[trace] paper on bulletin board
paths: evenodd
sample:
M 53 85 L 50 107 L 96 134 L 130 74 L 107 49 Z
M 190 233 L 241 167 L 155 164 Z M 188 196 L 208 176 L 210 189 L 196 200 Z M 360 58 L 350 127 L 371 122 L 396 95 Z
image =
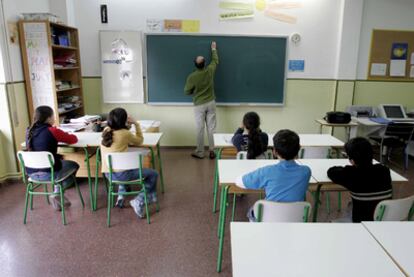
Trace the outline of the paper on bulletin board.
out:
M 390 65 L 390 76 L 397 77 L 405 77 L 406 75 L 406 60 L 391 60 Z
M 386 76 L 387 64 L 383 63 L 373 63 L 371 64 L 371 68 L 370 75 L 373 76 Z
M 412 52 L 411 55 L 410 64 L 413 65 L 414 65 L 414 52 Z
M 200 31 L 200 21 L 198 20 L 182 20 L 182 32 L 189 33 L 199 33 Z
M 391 59 L 394 60 L 405 60 L 407 59 L 408 43 L 394 43 L 392 44 L 392 48 Z
M 410 78 L 414 78 L 414 65 L 411 65 L 410 70 Z

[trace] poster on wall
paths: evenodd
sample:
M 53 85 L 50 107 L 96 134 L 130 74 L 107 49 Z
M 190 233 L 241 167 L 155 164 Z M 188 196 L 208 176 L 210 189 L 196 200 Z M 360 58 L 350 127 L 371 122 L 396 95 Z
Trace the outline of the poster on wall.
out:
M 33 107 L 36 108 L 42 105 L 47 105 L 51 107 L 55 107 L 54 91 L 52 84 L 52 73 L 50 59 L 50 55 L 48 43 L 48 36 L 46 26 L 44 23 L 35 23 L 32 22 L 23 24 L 25 42 L 26 44 L 26 50 L 29 74 L 30 78 L 30 83 L 32 94 Z
M 101 64 L 103 99 L 105 103 L 144 103 L 142 59 L 142 33 L 139 31 L 100 31 Z

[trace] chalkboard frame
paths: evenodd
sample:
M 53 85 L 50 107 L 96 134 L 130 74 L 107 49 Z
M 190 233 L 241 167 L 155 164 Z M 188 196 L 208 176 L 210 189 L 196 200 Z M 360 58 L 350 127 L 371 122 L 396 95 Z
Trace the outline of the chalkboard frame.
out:
M 144 83 L 145 81 L 145 103 L 149 105 L 158 106 L 191 106 L 194 104 L 191 102 L 150 102 L 148 94 L 149 92 L 148 79 L 147 66 L 148 68 L 147 49 L 147 37 L 150 36 L 207 36 L 230 37 L 241 37 L 264 38 L 281 38 L 285 39 L 285 59 L 283 93 L 282 91 L 283 102 L 268 103 L 264 103 L 260 102 L 252 103 L 228 102 L 216 102 L 216 106 L 241 106 L 239 107 L 247 106 L 282 107 L 286 105 L 286 89 L 287 83 L 289 42 L 289 36 L 285 35 L 277 35 L 263 34 L 259 35 L 253 34 L 227 34 L 205 33 L 144 33 L 143 52 L 143 61 L 145 61 L 145 65 L 143 69 L 144 70 L 145 78 Z

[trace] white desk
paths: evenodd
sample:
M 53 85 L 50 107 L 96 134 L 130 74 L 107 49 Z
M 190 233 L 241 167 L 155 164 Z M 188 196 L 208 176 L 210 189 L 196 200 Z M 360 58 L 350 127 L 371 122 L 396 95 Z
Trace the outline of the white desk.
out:
M 99 147 L 102 139 L 102 133 L 94 132 L 79 132 L 74 134 L 78 137 L 78 141 L 76 144 L 68 145 L 66 146 L 71 147 L 77 147 L 81 148 L 86 147 Z M 142 146 L 147 147 L 156 147 L 159 143 L 163 135 L 163 133 L 143 133 L 144 141 Z
M 355 276 L 374 276 L 378 277 L 405 276 L 361 224 L 309 223 L 246 223 L 232 222 L 231 227 L 231 240 L 233 277 L 256 276 L 342 276 L 346 277 Z
M 299 163 L 306 165 L 310 167 L 312 172 L 312 177 L 316 179 L 318 183 L 325 184 L 333 184 L 327 174 L 328 169 L 334 166 L 342 166 L 351 165 L 348 159 L 298 159 Z M 392 170 L 390 170 L 392 182 L 406 182 L 409 180 Z M 378 163 L 378 161 L 374 160 L 373 163 Z
M 361 222 L 365 227 L 384 249 L 399 267 L 409 276 L 414 276 L 414 257 L 413 253 L 414 247 L 414 222 L 387 222 Z
M 219 184 L 235 184 L 238 177 L 244 175 L 264 166 L 273 165 L 277 164 L 280 160 L 218 160 L 219 180 Z M 311 178 L 310 183 L 316 183 L 315 179 Z
M 224 241 L 225 227 L 227 208 L 227 197 L 229 193 L 256 193 L 259 191 L 255 190 L 244 189 L 234 186 L 238 177 L 265 166 L 277 164 L 279 160 L 218 160 L 219 182 L 221 186 L 220 213 L 218 223 L 218 229 L 219 245 L 217 263 L 217 271 L 221 272 L 222 254 Z M 309 182 L 313 185 L 317 183 L 315 179 L 311 177 Z M 233 216 L 234 214 L 234 207 L 233 209 Z
M 345 143 L 329 134 L 299 134 L 300 139 L 300 143 L 302 147 L 343 147 Z M 216 148 L 233 148 L 234 146 L 231 140 L 234 134 L 224 133 L 218 133 L 214 135 L 214 144 Z M 271 141 L 274 135 L 275 134 L 268 134 L 269 140 L 269 145 L 273 145 Z
M 221 159 L 222 149 L 235 149 L 234 145 L 232 144 L 231 140 L 234 134 L 226 133 L 218 133 L 214 135 L 214 143 L 216 150 L 216 160 L 215 173 L 213 187 L 213 213 L 216 213 L 217 199 L 219 178 L 217 161 Z M 332 147 L 338 150 L 344 146 L 344 142 L 328 134 L 299 134 L 300 139 L 300 143 L 303 148 L 310 147 Z M 271 141 L 274 135 L 272 134 L 268 134 L 269 140 L 269 146 L 273 144 Z

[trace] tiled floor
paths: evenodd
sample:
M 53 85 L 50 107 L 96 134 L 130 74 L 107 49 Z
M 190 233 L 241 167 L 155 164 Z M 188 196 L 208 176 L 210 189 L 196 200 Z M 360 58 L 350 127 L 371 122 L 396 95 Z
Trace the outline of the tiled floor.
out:
M 190 149 L 168 149 L 162 151 L 164 166 L 166 193 L 160 196 L 161 211 L 157 214 L 153 212 L 150 226 L 143 220 L 138 220 L 131 208 L 112 210 L 112 228 L 106 228 L 106 194 L 102 184 L 99 193 L 98 211 L 90 212 L 88 189 L 85 180 L 80 183 L 87 207 L 83 210 L 74 189 L 70 189 L 67 194 L 73 205 L 67 210 L 68 226 L 62 226 L 60 213 L 54 211 L 46 203 L 43 197 L 35 197 L 34 210 L 29 212 L 27 225 L 23 225 L 24 185 L 17 183 L 0 186 L 0 276 L 227 276 L 231 276 L 231 258 L 229 236 L 227 232 L 224 250 L 223 271 L 220 275 L 215 272 L 218 243 L 216 235 L 218 214 L 212 214 L 212 185 L 214 170 L 214 162 L 209 160 L 195 160 L 190 157 Z M 395 197 L 401 197 L 414 194 L 414 165 L 411 160 L 411 170 L 404 174 L 410 178 L 410 183 L 395 187 Z M 246 209 L 257 199 L 253 194 L 238 200 L 236 220 L 245 220 Z M 332 214 L 327 214 L 324 204 L 319 215 L 319 221 L 327 221 L 337 216 L 335 195 L 331 195 Z M 343 198 L 344 204 L 349 199 L 346 193 Z

